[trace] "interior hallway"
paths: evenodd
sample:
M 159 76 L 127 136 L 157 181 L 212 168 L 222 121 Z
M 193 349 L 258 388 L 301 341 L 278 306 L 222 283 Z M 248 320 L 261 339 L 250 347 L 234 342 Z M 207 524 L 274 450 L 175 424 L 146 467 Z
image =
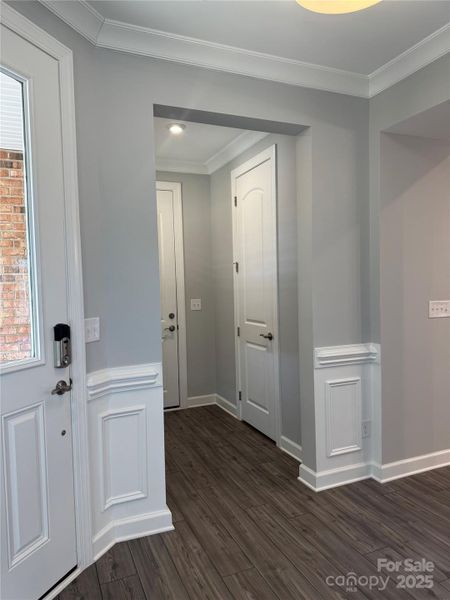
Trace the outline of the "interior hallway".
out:
M 173 513 L 175 531 L 118 544 L 85 571 L 59 595 L 59 600 L 157 600 L 161 599 L 318 600 L 330 598 L 431 598 L 450 599 L 450 466 L 382 485 L 370 480 L 315 494 L 297 481 L 298 463 L 249 426 L 228 415 L 216 405 L 165 413 L 168 504 Z M 393 580 L 386 590 L 344 593 L 325 584 L 326 577 L 354 572 L 358 575 L 377 575 L 376 560 L 384 557 L 396 560 L 407 558 L 432 560 L 435 564 L 433 589 L 396 590 Z

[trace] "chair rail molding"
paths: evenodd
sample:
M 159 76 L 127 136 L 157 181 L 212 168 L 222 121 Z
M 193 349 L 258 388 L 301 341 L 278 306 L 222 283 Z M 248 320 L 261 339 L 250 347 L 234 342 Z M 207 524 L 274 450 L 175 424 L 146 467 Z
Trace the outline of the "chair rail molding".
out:
M 314 355 L 315 369 L 369 363 L 375 363 L 379 361 L 379 347 L 375 344 L 369 342 L 364 344 L 357 344 L 328 347 L 319 347 L 315 349 Z
M 194 66 L 298 86 L 369 98 L 386 89 L 442 56 L 449 50 L 450 28 L 447 24 L 368 75 L 255 51 L 153 29 L 105 18 L 84 0 L 65 2 L 58 0 L 40 0 L 40 2 L 76 31 L 96 46 Z
M 94 400 L 111 393 L 121 393 L 133 390 L 155 387 L 160 387 L 162 384 L 162 368 L 161 363 L 150 363 L 144 364 L 108 368 L 87 374 L 87 387 L 89 400 Z

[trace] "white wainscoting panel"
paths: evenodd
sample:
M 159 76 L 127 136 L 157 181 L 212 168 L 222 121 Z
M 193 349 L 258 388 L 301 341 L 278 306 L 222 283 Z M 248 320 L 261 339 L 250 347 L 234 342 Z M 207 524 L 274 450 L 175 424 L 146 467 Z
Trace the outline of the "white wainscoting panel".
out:
M 358 344 L 342 346 L 316 348 L 314 360 L 315 369 L 314 380 L 315 387 L 316 465 L 301 464 L 299 479 L 316 491 L 369 477 L 372 451 L 372 437 L 362 437 L 362 421 L 369 422 L 369 430 L 372 419 L 373 409 L 372 378 L 375 371 L 371 368 L 378 362 L 378 347 L 374 344 Z
M 173 529 L 171 514 L 166 505 L 165 494 L 165 481 L 162 368 L 160 363 L 108 369 L 88 375 L 89 438 L 91 463 L 91 480 L 93 511 L 93 553 L 96 559 L 117 541 Z
M 101 468 L 102 472 L 101 482 L 103 486 L 103 511 L 115 504 L 147 497 L 148 484 L 147 471 L 147 449 L 149 445 L 146 423 L 146 405 L 141 405 L 132 407 L 107 411 L 99 415 L 99 433 L 102 452 Z
M 342 379 L 326 380 L 325 387 L 326 440 L 327 456 L 329 457 L 362 450 L 361 432 L 362 427 L 361 416 L 361 377 L 351 377 Z

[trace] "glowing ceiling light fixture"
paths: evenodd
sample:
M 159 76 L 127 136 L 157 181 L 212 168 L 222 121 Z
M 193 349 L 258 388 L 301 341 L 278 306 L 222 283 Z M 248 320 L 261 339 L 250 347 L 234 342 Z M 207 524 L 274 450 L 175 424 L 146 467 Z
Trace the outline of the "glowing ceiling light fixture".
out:
M 184 131 L 186 127 L 184 124 L 177 123 L 173 123 L 169 125 L 168 124 L 168 128 L 170 132 L 170 133 L 177 136 L 182 134 Z
M 362 10 L 379 3 L 382 0 L 296 0 L 299 5 L 311 11 L 324 14 L 341 14 L 354 12 Z

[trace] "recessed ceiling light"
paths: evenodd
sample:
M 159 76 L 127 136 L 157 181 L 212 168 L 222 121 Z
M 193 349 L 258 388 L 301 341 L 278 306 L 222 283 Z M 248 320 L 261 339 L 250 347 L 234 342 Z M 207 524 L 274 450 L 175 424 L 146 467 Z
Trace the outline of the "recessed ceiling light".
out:
M 341 14 L 359 11 L 367 8 L 380 2 L 382 0 L 297 0 L 298 4 L 311 11 L 326 14 Z
M 178 123 L 173 123 L 168 126 L 168 128 L 171 134 L 176 135 L 181 135 L 185 129 L 186 125 Z

